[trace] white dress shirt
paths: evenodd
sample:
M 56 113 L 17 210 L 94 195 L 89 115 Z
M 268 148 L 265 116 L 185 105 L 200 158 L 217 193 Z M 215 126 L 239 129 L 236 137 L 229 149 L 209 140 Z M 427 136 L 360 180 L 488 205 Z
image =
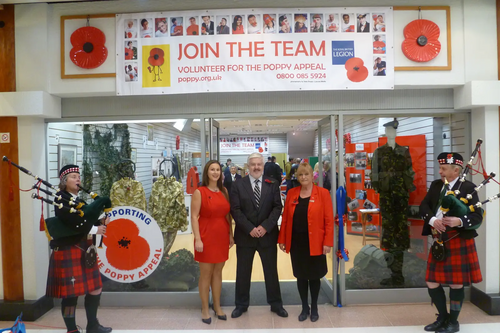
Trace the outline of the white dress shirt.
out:
M 262 184 L 263 178 L 262 174 L 259 178 L 255 178 L 253 177 L 249 174 L 250 181 L 251 183 L 252 189 L 254 192 L 254 188 L 256 184 L 255 185 L 255 180 L 258 179 L 260 180 L 259 184 L 258 184 L 260 191 L 261 189 L 260 193 L 262 193 Z

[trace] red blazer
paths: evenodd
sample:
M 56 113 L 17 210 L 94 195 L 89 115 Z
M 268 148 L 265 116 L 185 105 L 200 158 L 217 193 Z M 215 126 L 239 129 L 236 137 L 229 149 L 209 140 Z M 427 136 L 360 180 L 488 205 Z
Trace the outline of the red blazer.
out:
M 323 246 L 328 246 L 333 247 L 333 210 L 332 203 L 329 191 L 319 186 L 314 185 L 309 203 L 308 212 L 308 225 L 309 233 L 310 255 L 315 256 L 323 254 Z M 286 253 L 290 252 L 292 233 L 293 217 L 300 192 L 301 186 L 289 189 L 286 199 L 278 241 L 279 244 L 286 244 Z

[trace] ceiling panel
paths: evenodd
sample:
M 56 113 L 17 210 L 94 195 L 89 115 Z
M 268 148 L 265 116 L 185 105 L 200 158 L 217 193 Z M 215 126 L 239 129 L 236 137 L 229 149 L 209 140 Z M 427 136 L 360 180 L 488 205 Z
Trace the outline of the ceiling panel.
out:
M 239 135 L 248 134 L 246 135 L 255 134 L 283 134 L 294 131 L 313 131 L 317 129 L 317 123 L 320 118 L 307 119 L 279 118 L 280 119 L 274 118 L 237 119 L 217 119 L 220 125 L 220 135 Z M 199 122 L 193 122 L 192 127 L 199 130 Z

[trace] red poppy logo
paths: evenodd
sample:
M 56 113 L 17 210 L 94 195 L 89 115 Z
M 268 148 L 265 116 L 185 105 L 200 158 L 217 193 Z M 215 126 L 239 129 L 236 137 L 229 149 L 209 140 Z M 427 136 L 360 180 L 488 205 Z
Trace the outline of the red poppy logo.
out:
M 271 184 L 275 182 L 269 179 L 268 179 L 263 180 L 267 183 Z
M 260 152 L 258 153 L 262 153 L 264 151 L 262 147 L 259 147 L 258 151 Z
M 76 66 L 87 69 L 91 69 L 96 68 L 103 64 L 107 58 L 108 54 L 108 50 L 105 46 L 106 38 L 104 33 L 100 30 L 94 27 L 87 26 L 78 29 L 72 33 L 70 41 L 73 47 L 70 52 L 70 59 Z
M 164 63 L 164 51 L 160 48 L 154 48 L 150 50 L 150 55 L 148 58 L 148 62 L 152 67 L 148 67 L 148 69 L 150 73 L 154 73 L 154 77 L 153 82 L 160 81 L 162 81 L 160 76 L 163 72 L 162 73 L 161 67 Z
M 440 35 L 440 30 L 437 24 L 431 21 L 423 19 L 419 19 L 411 22 L 405 27 L 403 32 L 405 39 L 402 44 L 402 50 L 405 56 L 409 59 L 416 62 L 427 62 L 435 58 L 440 52 L 441 48 L 441 44 L 438 39 Z
M 345 66 L 346 71 L 347 69 L 347 76 L 350 81 L 355 82 L 361 82 L 365 80 L 368 76 L 368 69 L 364 66 L 364 62 L 361 58 L 353 57 L 346 61 Z
M 138 227 L 133 221 L 126 219 L 117 219 L 108 224 L 106 232 L 106 237 L 102 240 L 106 246 L 106 256 L 110 265 L 120 270 L 132 270 L 141 266 L 147 261 L 150 254 L 150 247 L 146 239 L 140 236 Z

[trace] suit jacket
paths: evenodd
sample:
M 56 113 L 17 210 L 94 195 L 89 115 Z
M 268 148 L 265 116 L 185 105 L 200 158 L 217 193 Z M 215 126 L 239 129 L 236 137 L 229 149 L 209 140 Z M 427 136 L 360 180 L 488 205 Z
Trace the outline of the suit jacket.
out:
M 431 227 L 429 224 L 430 219 L 435 216 L 438 208 L 437 206 L 443 185 L 443 181 L 439 179 L 432 182 L 427 194 L 421 203 L 419 211 L 424 223 L 422 234 L 424 236 L 432 234 Z M 479 234 L 473 229 L 466 229 L 482 223 L 482 209 L 478 209 L 474 212 L 463 216 L 458 216 L 462 221 L 464 227 L 449 228 L 459 231 L 460 235 L 459 237 L 469 239 L 476 237 Z M 466 180 L 462 185 L 460 189 L 460 194 L 457 198 L 459 199 L 474 191 L 475 185 L 471 182 Z M 477 193 L 474 193 L 473 198 L 469 200 L 468 205 L 476 204 L 479 200 Z M 457 190 L 461 181 L 457 181 L 451 190 Z
M 258 245 L 263 247 L 276 246 L 279 232 L 277 222 L 281 214 L 282 207 L 281 196 L 278 182 L 265 176 L 263 178 L 261 191 L 260 206 L 257 207 L 249 175 L 232 184 L 230 200 L 231 208 L 231 214 L 235 222 L 234 238 L 237 245 L 244 247 L 257 247 Z M 256 227 L 261 226 L 267 231 L 263 237 L 257 238 L 250 236 L 250 232 Z
M 323 254 L 323 246 L 328 246 L 333 247 L 333 209 L 332 202 L 329 191 L 314 184 L 308 207 L 308 222 L 309 238 L 310 256 L 317 256 Z M 278 241 L 281 244 L 285 244 L 287 254 L 290 250 L 292 238 L 293 218 L 296 206 L 298 202 L 301 186 L 289 190 L 286 199 Z
M 231 174 L 229 176 L 225 176 L 223 184 L 226 188 L 228 191 L 228 195 L 229 193 L 230 195 L 233 182 Z M 242 176 L 236 173 L 235 176 L 235 181 L 242 178 Z
M 206 30 L 207 34 L 212 35 L 214 34 L 214 22 L 212 21 L 211 20 L 209 26 L 208 26 L 204 23 L 202 23 L 202 28 L 203 26 Z
M 362 25 L 358 24 L 358 32 L 370 32 L 370 24 L 368 23 L 366 23 L 364 29 L 361 30 L 361 26 Z

